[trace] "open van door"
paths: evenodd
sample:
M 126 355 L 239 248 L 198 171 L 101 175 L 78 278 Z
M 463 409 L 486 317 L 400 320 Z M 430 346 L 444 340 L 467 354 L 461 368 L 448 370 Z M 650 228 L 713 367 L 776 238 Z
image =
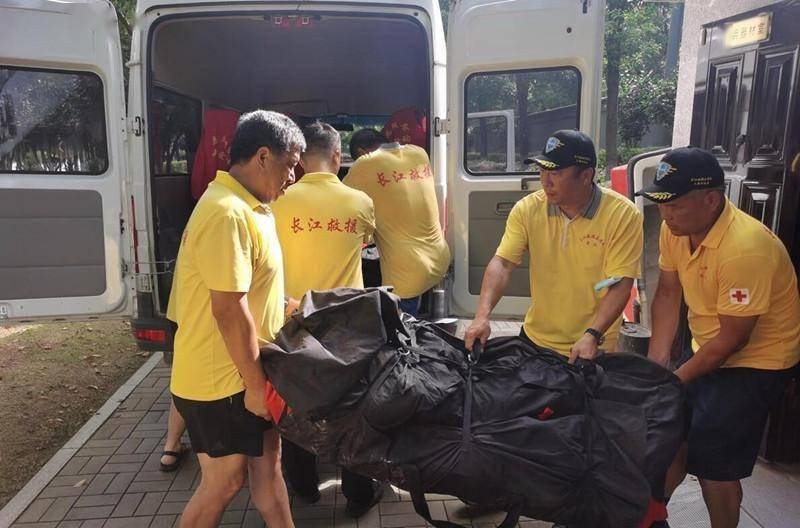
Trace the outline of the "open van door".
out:
M 132 311 L 125 260 L 130 247 L 126 241 L 128 226 L 124 216 L 123 183 L 126 165 L 123 144 L 126 127 L 122 63 L 115 9 L 106 0 L 84 0 L 71 3 L 43 0 L 0 0 L 0 147 L 0 324 L 4 321 L 129 315 Z
M 449 18 L 448 45 L 448 101 L 449 105 L 448 168 L 449 225 L 454 257 L 451 311 L 458 316 L 474 315 L 484 271 L 500 241 L 509 212 L 518 200 L 540 187 L 538 173 L 523 163 L 524 159 L 541 151 L 548 136 L 557 129 L 580 128 L 597 141 L 600 117 L 599 103 L 605 4 L 603 0 L 464 0 L 455 4 Z M 522 317 L 530 304 L 527 258 L 513 274 L 503 299 L 493 313 L 499 316 Z M 466 114 L 481 115 L 495 111 L 494 123 L 479 125 Z M 513 137 L 505 131 L 513 124 Z M 509 148 L 508 141 L 515 142 L 514 149 Z M 504 119 L 514 119 L 512 124 L 504 123 Z M 514 152 L 514 160 L 505 159 Z
M 632 157 L 627 166 L 628 188 L 629 196 L 635 203 L 638 210 L 644 215 L 644 239 L 641 276 L 637 281 L 638 297 L 640 305 L 640 321 L 634 321 L 651 330 L 650 311 L 650 304 L 656 291 L 659 275 L 658 259 L 659 255 L 659 238 L 661 222 L 661 218 L 656 204 L 634 194 L 655 181 L 655 176 L 659 165 L 663 157 L 671 149 L 662 149 L 645 153 Z

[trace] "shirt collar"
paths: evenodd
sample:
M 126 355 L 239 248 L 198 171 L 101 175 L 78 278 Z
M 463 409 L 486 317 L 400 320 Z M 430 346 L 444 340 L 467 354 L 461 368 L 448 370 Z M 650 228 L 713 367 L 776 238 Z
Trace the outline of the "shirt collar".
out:
M 718 248 L 734 217 L 734 210 L 733 206 L 727 198 L 726 198 L 723 210 L 718 218 L 703 240 L 700 245 L 711 248 Z
M 260 201 L 249 192 L 243 185 L 227 172 L 218 170 L 215 179 L 213 183 L 222 185 L 231 191 L 248 205 L 252 209 L 262 208 L 267 210 L 268 206 Z
M 313 172 L 304 174 L 298 183 L 306 182 L 310 183 L 315 182 L 320 182 L 341 183 L 340 179 L 335 174 L 328 172 Z
M 599 208 L 603 194 L 599 187 L 596 183 L 593 183 L 592 194 L 589 201 L 579 215 L 587 219 L 593 219 Z M 563 214 L 560 208 L 554 204 L 548 204 L 548 216 L 559 216 Z

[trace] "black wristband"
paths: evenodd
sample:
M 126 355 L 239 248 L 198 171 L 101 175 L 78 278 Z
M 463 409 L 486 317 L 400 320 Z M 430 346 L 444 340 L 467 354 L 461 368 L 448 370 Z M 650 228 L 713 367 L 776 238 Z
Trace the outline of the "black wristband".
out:
M 603 344 L 604 340 L 604 334 L 599 331 L 593 328 L 586 328 L 585 333 L 590 335 L 595 338 L 595 342 L 596 341 L 598 346 Z

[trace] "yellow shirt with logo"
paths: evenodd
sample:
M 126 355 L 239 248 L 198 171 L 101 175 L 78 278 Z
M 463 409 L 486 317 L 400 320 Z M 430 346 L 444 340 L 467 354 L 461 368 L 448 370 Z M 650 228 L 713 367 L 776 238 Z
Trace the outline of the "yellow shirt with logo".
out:
M 800 360 L 800 307 L 795 270 L 784 244 L 762 223 L 737 208 L 728 200 L 722 213 L 699 247 L 692 253 L 688 236 L 675 236 L 663 222 L 660 234 L 660 269 L 667 271 L 677 271 L 689 311 L 689 324 L 693 337 L 692 347 L 695 351 L 717 335 L 720 329 L 719 315 L 746 317 L 759 316 L 748 343 L 744 348 L 730 356 L 722 367 L 745 367 L 769 370 L 780 370 L 792 367 Z
M 442 232 L 433 175 L 428 156 L 424 149 L 414 145 L 404 145 L 397 148 L 381 148 L 358 159 L 353 165 L 344 181 L 349 186 L 364 192 L 374 201 L 376 220 L 376 240 L 380 254 L 380 264 L 383 283 L 394 287 L 394 292 L 402 298 L 412 298 L 420 295 L 438 283 L 446 273 L 450 260 L 450 252 Z
M 523 328 L 527 336 L 537 344 L 568 356 L 571 347 L 591 325 L 601 299 L 605 296 L 607 289 L 597 292 L 593 288 L 601 280 L 612 277 L 638 277 L 640 273 L 640 260 L 643 244 L 643 222 L 641 214 L 627 198 L 611 190 L 595 186 L 592 197 L 583 213 L 570 220 L 555 206 L 549 205 L 544 190 L 535 192 L 519 201 L 510 213 L 504 234 L 495 255 L 519 265 L 526 250 L 530 257 L 530 282 L 532 303 L 526 314 Z M 615 350 L 622 319 L 621 315 L 607 330 L 602 348 L 609 351 Z
M 342 184 L 336 175 L 329 173 L 306 173 L 301 180 L 287 189 L 284 195 L 271 205 L 276 221 L 277 231 L 283 253 L 286 293 L 299 300 L 308 290 L 324 290 L 339 287 L 363 288 L 361 261 L 362 244 L 369 242 L 375 227 L 373 202 L 366 194 Z
M 177 261 L 167 316 L 179 325 L 175 340 L 170 392 L 181 398 L 200 401 L 218 400 L 245 390 L 242 379 L 227 349 L 212 313 L 210 291 L 247 292 L 248 306 L 254 320 L 260 344 L 271 341 L 282 326 L 284 317 L 283 301 L 284 297 L 283 264 L 272 212 L 226 172 L 218 171 L 216 177 L 199 200 L 184 231 Z

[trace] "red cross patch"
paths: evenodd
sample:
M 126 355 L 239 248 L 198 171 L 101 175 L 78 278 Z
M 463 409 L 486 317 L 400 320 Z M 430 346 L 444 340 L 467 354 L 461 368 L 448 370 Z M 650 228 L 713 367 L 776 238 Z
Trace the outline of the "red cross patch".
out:
M 749 289 L 745 288 L 734 288 L 729 291 L 730 304 L 749 305 L 750 301 Z

